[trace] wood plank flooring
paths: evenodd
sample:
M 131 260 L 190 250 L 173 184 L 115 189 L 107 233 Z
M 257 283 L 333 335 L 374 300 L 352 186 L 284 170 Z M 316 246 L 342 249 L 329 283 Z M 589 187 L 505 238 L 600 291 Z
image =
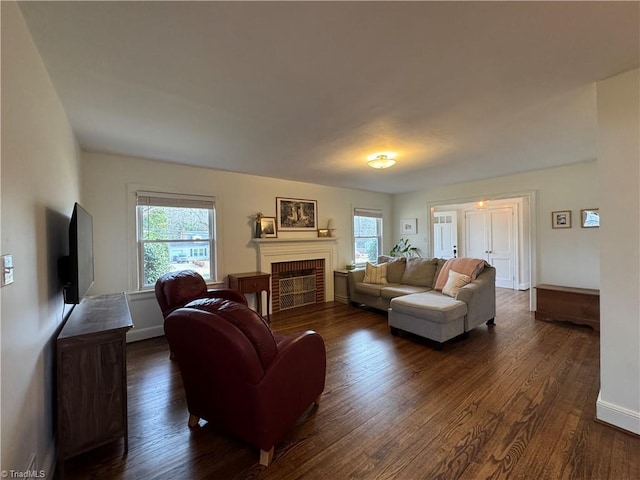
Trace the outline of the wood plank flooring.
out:
M 192 430 L 187 427 L 188 416 L 178 367 L 169 358 L 164 337 L 128 344 L 129 454 L 123 457 L 121 441 L 67 461 L 65 479 L 254 479 L 258 480 L 333 479 L 548 479 L 623 480 L 640 478 L 640 438 L 594 421 L 599 383 L 599 336 L 588 327 L 536 321 L 527 309 L 529 293 L 498 289 L 498 312 L 494 329 L 482 326 L 438 351 L 427 342 L 403 333 L 397 338 L 389 333 L 385 313 L 332 303 L 272 315 L 272 329 L 284 333 L 314 328 L 325 338 L 328 359 L 326 388 L 320 406 L 309 409 L 286 438 L 276 446 L 274 463 L 266 469 L 258 465 L 258 450 L 203 426 Z

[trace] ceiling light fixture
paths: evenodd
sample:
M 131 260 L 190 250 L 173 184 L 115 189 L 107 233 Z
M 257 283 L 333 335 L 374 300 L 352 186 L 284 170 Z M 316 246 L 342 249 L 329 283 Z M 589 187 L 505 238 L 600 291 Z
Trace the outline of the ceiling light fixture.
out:
M 386 153 L 381 153 L 379 154 L 374 154 L 373 158 L 369 157 L 368 164 L 371 168 L 381 169 L 388 168 L 396 164 L 396 160 L 393 159 L 394 154 Z

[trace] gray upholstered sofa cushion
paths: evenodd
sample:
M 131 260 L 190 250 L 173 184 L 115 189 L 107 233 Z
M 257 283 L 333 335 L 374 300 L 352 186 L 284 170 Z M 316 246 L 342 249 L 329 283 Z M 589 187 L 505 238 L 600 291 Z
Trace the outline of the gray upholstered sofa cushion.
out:
M 426 287 L 432 288 L 435 281 L 435 274 L 437 267 L 438 259 L 410 258 L 406 258 L 406 266 L 403 274 L 400 283 L 410 285 Z

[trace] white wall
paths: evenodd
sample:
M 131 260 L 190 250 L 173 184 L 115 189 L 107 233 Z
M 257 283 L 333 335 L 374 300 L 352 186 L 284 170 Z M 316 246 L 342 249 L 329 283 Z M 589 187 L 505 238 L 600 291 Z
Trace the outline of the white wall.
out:
M 83 153 L 83 180 L 82 184 L 84 207 L 94 216 L 95 284 L 90 293 L 97 294 L 121 291 L 133 291 L 135 287 L 133 281 L 136 267 L 133 194 L 136 186 L 163 191 L 208 195 L 215 195 L 218 215 L 219 278 L 224 279 L 228 273 L 254 271 L 257 267 L 257 252 L 252 240 L 253 226 L 250 217 L 259 211 L 268 216 L 276 216 L 276 196 L 317 200 L 319 225 L 325 225 L 330 218 L 334 218 L 337 230 L 339 266 L 352 260 L 352 210 L 353 206 L 382 208 L 385 219 L 391 219 L 391 199 L 390 195 L 212 170 L 143 159 L 96 153 Z M 130 340 L 162 334 L 162 318 L 154 296 L 151 292 L 144 294 L 130 295 L 130 305 L 135 328 L 128 333 Z M 390 249 L 391 229 L 386 229 L 385 250 Z M 281 238 L 293 234 L 278 232 Z M 306 233 L 301 234 L 317 237 L 316 232 Z
M 525 192 L 535 192 L 537 201 L 534 241 L 537 253 L 536 278 L 533 282 L 589 288 L 600 288 L 599 255 L 599 229 L 581 229 L 579 223 L 580 209 L 597 208 L 599 204 L 598 171 L 595 160 L 563 167 L 541 170 L 528 173 L 441 187 L 434 189 L 398 195 L 394 196 L 393 215 L 394 219 L 418 217 L 419 233 L 408 237 L 414 245 L 429 252 L 427 241 L 428 233 L 425 229 L 427 224 L 427 204 L 441 201 L 453 204 L 471 200 L 512 197 L 518 197 Z M 572 210 L 573 229 L 551 229 L 551 211 Z M 400 238 L 397 228 L 394 232 L 394 239 Z
M 640 114 L 640 80 L 639 69 L 597 83 L 599 144 L 598 148 L 601 202 L 601 308 L 601 388 L 597 406 L 597 418 L 640 435 L 640 217 L 640 154 L 639 150 Z
M 36 469 L 47 469 L 48 479 L 52 477 L 51 467 L 54 460 L 54 344 L 63 316 L 63 300 L 57 276 L 57 259 L 68 250 L 68 223 L 73 204 L 79 197 L 79 151 L 64 111 L 15 3 L 1 2 L 2 72 L 2 140 L 1 155 L 2 169 L 1 236 L 0 249 L 2 254 L 12 254 L 15 267 L 15 282 L 0 289 L 1 333 L 1 470 L 25 470 L 32 454 L 36 453 Z

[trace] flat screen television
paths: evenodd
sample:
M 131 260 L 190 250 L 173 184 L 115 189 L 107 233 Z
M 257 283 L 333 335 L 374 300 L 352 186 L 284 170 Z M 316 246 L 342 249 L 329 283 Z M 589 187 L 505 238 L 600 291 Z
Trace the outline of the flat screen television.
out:
M 93 284 L 94 278 L 93 235 L 93 223 L 92 216 L 79 204 L 75 203 L 69 226 L 69 255 L 60 258 L 60 270 L 63 286 L 64 302 L 68 304 L 79 304 Z

